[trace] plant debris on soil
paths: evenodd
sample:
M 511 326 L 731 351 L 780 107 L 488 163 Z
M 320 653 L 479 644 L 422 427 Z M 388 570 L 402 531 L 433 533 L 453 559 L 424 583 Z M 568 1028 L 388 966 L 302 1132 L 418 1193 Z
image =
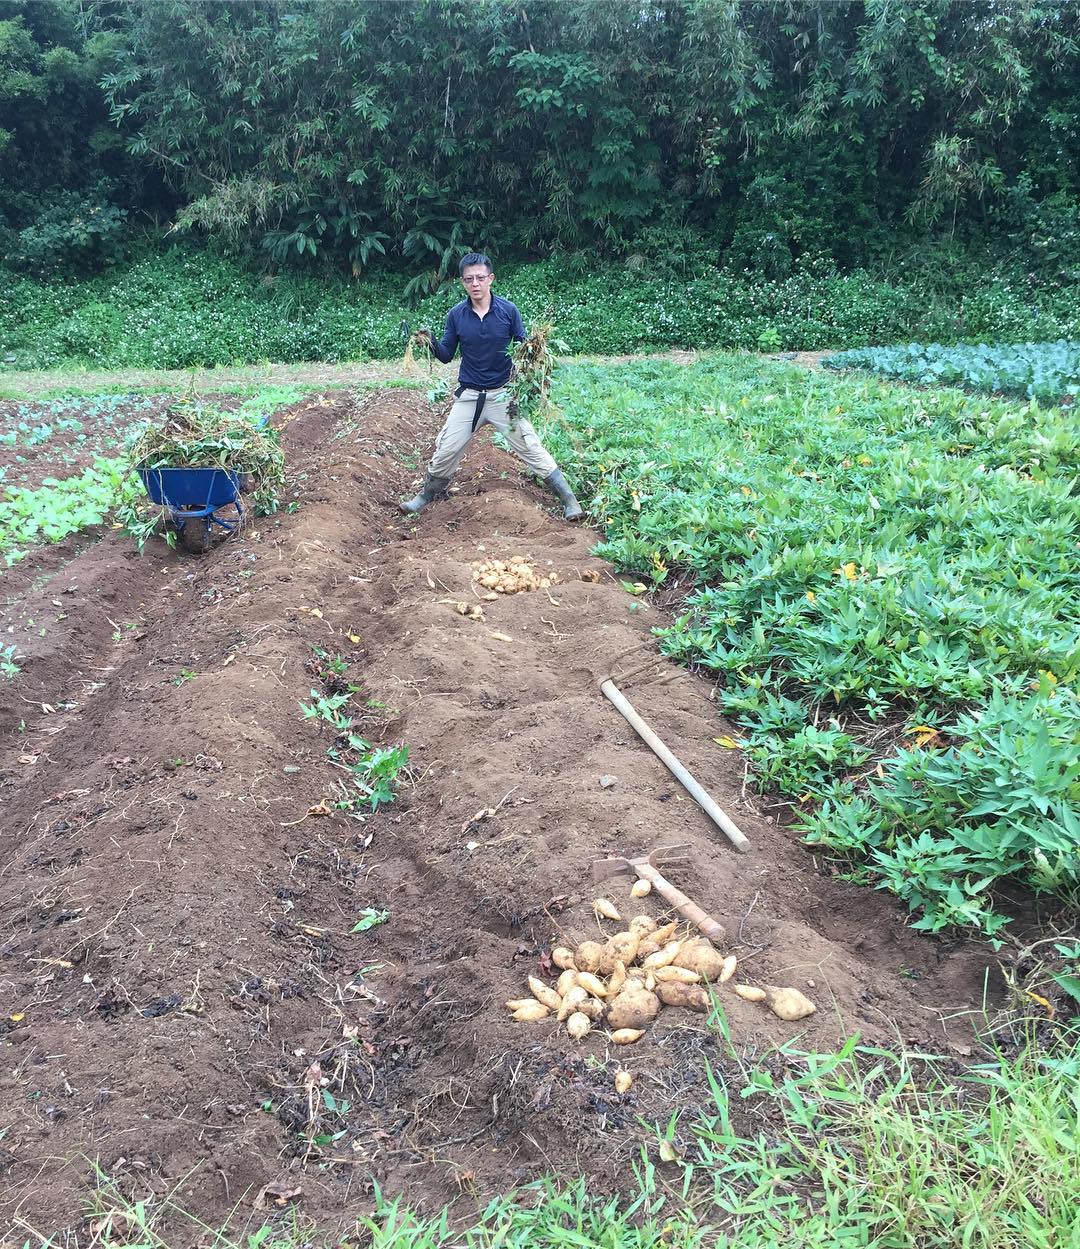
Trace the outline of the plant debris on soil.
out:
M 589 554 L 595 534 L 565 524 L 539 485 L 516 476 L 485 438 L 472 447 L 449 499 L 410 519 L 395 511 L 439 420 L 419 394 L 398 390 L 303 401 L 280 422 L 298 510 L 263 519 L 198 559 L 152 541 L 143 555 L 112 530 L 29 554 L 5 586 L 5 628 L 26 659 L 0 706 L 0 958 L 1 1227 L 32 1228 L 66 1245 L 90 1243 L 84 1202 L 97 1168 L 134 1201 L 170 1193 L 213 1228 L 232 1211 L 300 1204 L 325 1229 L 345 1228 L 370 1205 L 373 1182 L 427 1211 L 454 1200 L 466 1208 L 542 1174 L 587 1175 L 593 1193 L 627 1189 L 647 1124 L 709 1101 L 704 1059 L 721 1071 L 732 1059 L 703 1014 L 666 1009 L 634 1046 L 612 1046 L 601 1026 L 572 1043 L 560 1029 L 523 1026 L 506 1011 L 531 976 L 554 982 L 551 948 L 604 939 L 591 880 L 592 859 L 687 842 L 691 855 L 672 880 L 726 927 L 742 980 L 804 990 L 817 1012 L 793 1024 L 732 993 L 723 998 L 733 1045 L 752 1054 L 796 1038 L 803 1049 L 828 1050 L 850 1035 L 946 1054 L 970 1041 L 971 1022 L 1000 983 L 989 948 L 920 938 L 892 899 L 832 878 L 747 793 L 742 755 L 714 744 L 724 731 L 706 679 L 648 659 L 662 613 L 645 598 L 629 601 L 609 566 Z M 340 806 L 334 729 L 299 712 L 314 690 L 319 698 L 343 699 L 364 742 L 410 747 L 396 801 L 376 810 Z M 639 712 L 748 834 L 753 852 L 738 856 L 599 693 L 600 680 L 631 672 L 625 688 Z M 484 594 L 473 569 L 525 553 L 549 584 L 530 593 Z M 631 900 L 629 880 L 607 894 L 621 912 L 672 920 L 657 893 Z M 446 608 L 483 599 L 480 614 Z

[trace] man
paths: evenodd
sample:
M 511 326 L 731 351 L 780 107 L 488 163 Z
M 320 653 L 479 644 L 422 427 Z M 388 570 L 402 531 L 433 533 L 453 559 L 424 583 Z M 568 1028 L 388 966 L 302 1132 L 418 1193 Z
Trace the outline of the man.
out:
M 508 410 L 510 395 L 506 388 L 511 375 L 512 363 L 508 349 L 511 341 L 523 342 L 527 335 L 517 306 L 492 292 L 494 270 L 488 256 L 471 252 L 460 261 L 459 274 L 467 297 L 452 308 L 446 319 L 443 338 L 437 341 L 430 330 L 422 330 L 435 357 L 448 364 L 460 344 L 461 363 L 454 405 L 438 436 L 423 485 L 417 496 L 400 504 L 401 511 L 417 514 L 438 498 L 442 499 L 472 437 L 486 423 L 505 435 L 510 446 L 529 468 L 538 474 L 562 502 L 566 520 L 579 520 L 584 513 L 566 480 L 527 419 L 511 420 Z

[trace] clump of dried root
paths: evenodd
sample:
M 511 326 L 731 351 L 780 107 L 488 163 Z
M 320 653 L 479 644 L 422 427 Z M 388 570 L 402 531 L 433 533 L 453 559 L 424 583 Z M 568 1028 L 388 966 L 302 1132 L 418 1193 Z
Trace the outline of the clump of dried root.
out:
M 402 365 L 403 371 L 407 374 L 415 374 L 420 372 L 420 362 L 426 362 L 430 371 L 433 366 L 433 356 L 428 335 L 415 330 L 410 336 L 406 344 Z

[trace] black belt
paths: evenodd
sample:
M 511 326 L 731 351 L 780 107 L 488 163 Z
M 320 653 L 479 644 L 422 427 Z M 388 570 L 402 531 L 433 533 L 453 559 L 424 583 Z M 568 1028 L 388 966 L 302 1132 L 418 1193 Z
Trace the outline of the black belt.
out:
M 471 425 L 471 433 L 474 435 L 478 425 L 485 405 L 488 392 L 487 390 L 478 390 L 475 407 Z M 473 389 L 475 388 L 460 384 L 454 393 L 456 398 L 460 398 L 466 389 Z

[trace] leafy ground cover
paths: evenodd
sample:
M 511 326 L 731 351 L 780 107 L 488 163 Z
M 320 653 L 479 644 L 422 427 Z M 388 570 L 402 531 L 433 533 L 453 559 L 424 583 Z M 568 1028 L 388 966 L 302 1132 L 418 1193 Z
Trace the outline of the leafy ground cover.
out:
M 865 369 L 891 378 L 924 385 L 953 384 L 984 392 L 1016 394 L 1050 403 L 1073 402 L 1080 391 L 1080 341 L 1059 340 L 1055 342 L 1031 342 L 1012 345 L 988 344 L 946 346 L 936 343 L 850 350 L 830 355 L 821 362 L 831 369 Z
M 1006 879 L 1074 901 L 1080 884 L 1080 708 L 1073 688 L 1080 666 L 1077 602 L 1080 507 L 1073 489 L 1077 452 L 1067 413 L 975 397 L 951 389 L 926 392 L 763 365 L 746 358 L 717 359 L 691 370 L 656 360 L 618 369 L 576 364 L 558 375 L 556 402 L 564 415 L 547 430 L 556 454 L 572 471 L 606 535 L 597 552 L 656 585 L 688 573 L 697 585 L 677 623 L 660 634 L 667 654 L 717 673 L 722 707 L 744 731 L 739 745 L 747 751 L 759 789 L 781 794 L 808 843 L 849 859 L 851 876 L 883 885 L 907 901 L 921 929 L 974 925 L 993 935 L 1006 923 L 992 896 Z
M 0 354 L 11 353 L 13 368 L 33 369 L 65 366 L 167 368 L 277 361 L 391 359 L 402 352 L 401 321 L 438 326 L 459 294 L 455 286 L 412 305 L 405 299 L 401 274 L 376 275 L 359 282 L 328 275 L 261 274 L 220 256 L 179 248 L 112 269 L 95 279 L 40 279 L 5 273 L 0 304 Z M 856 347 L 914 338 L 944 342 L 988 338 L 1004 342 L 1035 338 L 1080 337 L 1077 305 L 1058 290 L 1016 290 L 1003 279 L 971 284 L 961 293 L 931 291 L 922 280 L 886 280 L 864 271 L 844 273 L 812 261 L 785 278 L 768 278 L 709 267 L 679 275 L 654 264 L 638 270 L 615 265 L 599 269 L 565 258 L 498 269 L 499 289 L 518 303 L 528 323 L 553 320 L 571 352 L 617 354 L 669 348 L 795 350 Z

